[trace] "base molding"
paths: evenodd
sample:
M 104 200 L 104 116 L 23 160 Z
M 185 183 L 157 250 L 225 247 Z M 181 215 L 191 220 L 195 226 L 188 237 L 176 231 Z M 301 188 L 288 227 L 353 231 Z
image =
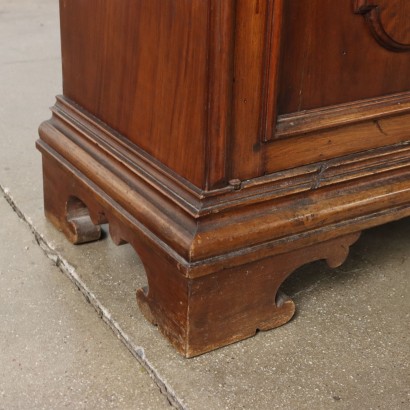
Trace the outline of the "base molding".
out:
M 332 268 L 339 266 L 346 258 L 350 247 L 358 238 L 361 230 L 410 215 L 410 144 L 400 144 L 270 175 L 212 191 L 202 191 L 177 176 L 137 149 L 132 150 L 121 137 L 66 100 L 61 99 L 53 111 L 53 118 L 40 126 L 40 140 L 36 143 L 43 156 L 44 202 L 46 217 L 75 244 L 99 239 L 101 223 L 109 223 L 111 237 L 116 244 L 129 242 L 141 258 L 147 274 L 148 288 L 137 290 L 137 299 L 141 310 L 185 357 L 191 357 L 254 335 L 256 331 L 272 329 L 290 321 L 295 311 L 294 303 L 279 291 L 281 284 L 299 266 L 324 258 Z
M 295 304 L 291 299 L 279 291 L 279 287 L 295 269 L 307 263 L 320 259 L 326 259 L 331 267 L 336 267 L 343 263 L 348 253 L 349 247 L 359 238 L 360 232 L 349 235 L 282 254 L 273 256 L 232 268 L 221 270 L 210 275 L 190 280 L 185 280 L 183 284 L 187 298 L 184 302 L 184 311 L 186 315 L 182 324 L 178 323 L 179 327 L 187 330 L 177 338 L 169 330 L 173 325 L 162 309 L 167 302 L 161 292 L 167 273 L 148 269 L 148 290 L 137 290 L 137 299 L 140 307 L 147 319 L 158 326 L 180 352 L 187 357 L 195 356 L 234 342 L 253 336 L 260 330 L 269 330 L 287 323 L 295 314 Z

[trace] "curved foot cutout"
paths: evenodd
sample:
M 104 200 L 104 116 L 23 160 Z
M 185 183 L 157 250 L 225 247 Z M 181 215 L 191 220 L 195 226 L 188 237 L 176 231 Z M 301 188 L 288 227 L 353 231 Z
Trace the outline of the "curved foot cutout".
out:
M 361 232 L 357 232 L 357 233 L 346 236 L 343 241 L 337 242 L 332 246 L 331 252 L 329 252 L 329 256 L 327 256 L 326 261 L 330 268 L 336 268 L 342 265 L 348 257 L 350 249 L 350 246 L 358 240 L 360 236 Z
M 66 204 L 66 219 L 68 224 L 69 230 L 65 232 L 71 242 L 77 244 L 85 243 L 98 240 L 101 236 L 101 229 L 99 225 L 95 225 L 92 221 L 87 206 L 82 201 L 75 197 L 70 197 Z
M 119 246 L 128 243 L 123 237 L 124 235 L 121 228 L 115 219 L 111 218 L 110 218 L 108 222 L 109 222 L 109 231 L 111 238 L 116 245 Z
M 148 297 L 148 287 L 144 287 L 139 289 L 136 291 L 136 297 L 139 308 L 144 316 L 149 322 L 155 326 L 157 326 L 157 322 L 153 314 L 149 305 Z
M 276 298 L 276 308 L 270 320 L 262 323 L 257 329 L 265 331 L 276 328 L 281 326 L 285 324 L 291 320 L 294 315 L 296 310 L 296 306 L 292 299 L 282 292 L 278 290 Z

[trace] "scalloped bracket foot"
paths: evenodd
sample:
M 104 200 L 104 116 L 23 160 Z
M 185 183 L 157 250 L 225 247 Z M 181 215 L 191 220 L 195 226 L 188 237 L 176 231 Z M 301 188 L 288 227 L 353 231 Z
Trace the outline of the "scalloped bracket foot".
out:
M 295 314 L 295 303 L 279 291 L 280 286 L 293 271 L 304 264 L 321 259 L 326 260 L 331 267 L 337 267 L 346 259 L 350 246 L 359 238 L 359 233 L 350 233 L 327 240 L 313 234 L 285 242 L 276 247 L 272 245 L 266 253 L 253 253 L 250 258 L 248 248 L 192 263 L 184 260 L 166 247 L 145 228 L 135 220 L 77 170 L 50 150 L 43 147 L 44 204 L 47 217 L 74 243 L 82 243 L 98 239 L 101 231 L 99 224 L 109 222 L 112 239 L 117 244 L 130 243 L 138 254 L 144 265 L 149 287 L 137 290 L 138 303 L 144 316 L 158 328 L 179 352 L 186 357 L 193 357 L 253 336 L 260 330 L 269 330 L 287 323 Z
M 61 170 L 56 166 L 52 166 L 52 161 L 43 158 L 43 176 L 44 208 L 45 214 L 48 220 L 59 230 L 64 233 L 68 240 L 74 244 L 80 244 L 99 240 L 101 236 L 101 229 L 100 224 L 107 223 L 103 209 L 96 203 L 92 200 L 89 208 L 81 198 L 86 198 L 88 197 L 82 190 L 80 185 L 76 185 L 74 180 L 67 177 L 66 173 Z
M 280 326 L 290 321 L 295 312 L 295 304 L 290 298 L 279 291 L 279 287 L 294 270 L 307 263 L 324 258 L 332 268 L 338 266 L 346 259 L 349 248 L 359 237 L 360 233 L 354 233 L 334 239 L 275 255 L 246 264 L 220 270 L 211 274 L 198 277 L 183 277 L 176 267 L 170 266 L 167 261 L 156 259 L 154 266 L 151 260 L 143 260 L 147 273 L 149 287 L 137 290 L 137 300 L 141 310 L 149 321 L 158 326 L 160 330 L 185 357 L 192 357 L 247 338 L 255 335 L 258 330 L 269 330 Z

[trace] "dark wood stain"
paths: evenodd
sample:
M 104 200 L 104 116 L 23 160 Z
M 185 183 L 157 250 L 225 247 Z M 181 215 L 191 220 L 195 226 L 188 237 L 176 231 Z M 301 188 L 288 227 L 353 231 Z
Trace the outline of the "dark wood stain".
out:
M 147 273 L 147 286 L 137 291 L 137 300 L 142 312 L 186 358 L 195 356 L 286 323 L 295 313 L 295 304 L 278 289 L 286 278 L 299 266 L 322 258 L 332 267 L 338 266 L 347 258 L 349 249 L 364 229 L 410 216 L 410 54 L 407 48 L 410 25 L 408 0 L 369 1 L 363 0 L 60 0 L 63 68 L 63 92 L 52 109 L 52 118 L 40 126 L 37 146 L 43 156 L 44 205 L 46 217 L 75 244 L 99 239 L 101 223 L 109 223 L 110 236 L 116 244 L 130 243 L 140 257 Z

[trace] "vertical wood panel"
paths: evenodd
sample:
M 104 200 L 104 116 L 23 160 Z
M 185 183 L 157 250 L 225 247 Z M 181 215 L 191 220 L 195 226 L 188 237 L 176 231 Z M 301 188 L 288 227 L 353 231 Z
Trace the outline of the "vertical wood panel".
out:
M 217 188 L 226 184 L 227 170 L 229 158 L 228 146 L 231 135 L 231 117 L 233 77 L 233 61 L 235 26 L 235 6 L 236 0 L 211 0 L 210 19 L 209 70 L 208 129 L 207 136 L 207 181 L 206 188 Z
M 261 138 L 264 142 L 274 139 L 277 119 L 277 106 L 278 82 L 280 73 L 279 66 L 280 68 L 281 46 L 282 34 L 283 14 L 284 0 L 268 0 L 267 23 L 265 48 L 266 46 L 264 68 L 265 72 L 264 87 L 261 130 Z
M 70 98 L 182 176 L 199 187 L 205 187 L 206 136 L 208 121 L 208 80 L 209 2 L 201 0 L 103 0 L 60 0 L 62 32 L 64 94 Z
M 261 155 L 261 143 L 259 138 L 260 122 L 262 104 L 263 66 L 265 47 L 267 0 L 238 0 L 236 13 L 234 87 L 233 120 L 233 135 L 230 147 L 231 156 L 230 167 L 230 177 L 242 180 L 257 176 L 262 172 Z

